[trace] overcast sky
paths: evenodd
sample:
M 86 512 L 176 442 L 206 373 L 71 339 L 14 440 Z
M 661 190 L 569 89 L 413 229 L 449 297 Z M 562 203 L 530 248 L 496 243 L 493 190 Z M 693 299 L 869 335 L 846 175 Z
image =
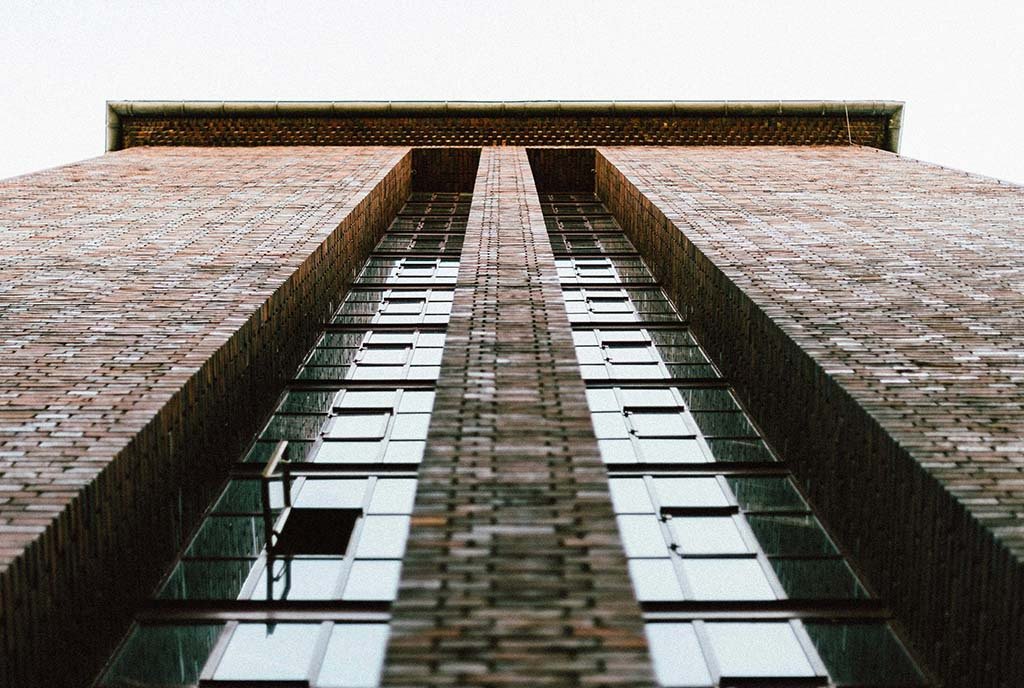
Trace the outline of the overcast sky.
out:
M 297 2 L 63 2 L 0 0 L 0 84 L 1 178 L 102 154 L 104 141 L 104 102 L 109 99 L 407 100 L 626 99 L 845 99 L 906 100 L 902 150 L 905 155 L 1024 184 L 1024 5 L 1020 2 L 785 2 L 781 0 L 754 2 L 497 2 Z

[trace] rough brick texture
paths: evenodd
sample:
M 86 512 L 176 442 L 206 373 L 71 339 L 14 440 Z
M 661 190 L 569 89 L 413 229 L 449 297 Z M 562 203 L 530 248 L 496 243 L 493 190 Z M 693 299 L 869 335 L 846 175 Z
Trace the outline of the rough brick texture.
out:
M 415 148 L 412 152 L 412 191 L 417 192 L 456 192 L 471 191 L 475 182 L 480 156 L 480 148 Z
M 136 149 L 0 183 L 0 539 L 0 684 L 14 686 L 81 686 L 94 674 L 139 598 L 147 594 L 245 443 L 258 428 L 282 384 L 311 345 L 320 321 L 333 311 L 361 263 L 408 194 L 411 174 L 408 149 L 366 148 Z
M 393 623 L 384 682 L 386 686 L 636 686 L 652 684 L 639 609 L 634 599 L 610 503 L 605 469 L 599 458 L 552 254 L 525 150 L 492 147 L 482 152 L 424 463 Z
M 595 150 L 591 148 L 550 148 L 530 148 L 527 152 L 537 187 L 545 193 L 570 192 L 593 192 L 595 180 Z
M 791 463 L 822 516 L 882 596 L 891 602 L 919 651 L 949 686 L 1015 686 L 1024 681 L 1024 372 L 1024 189 L 867 149 L 763 148 L 608 148 L 597 151 L 597 188 L 671 296 L 685 309 L 699 338 L 730 378 L 771 441 Z
M 849 136 L 858 144 L 885 147 L 888 135 L 887 117 L 851 116 L 848 131 L 846 118 L 840 113 L 814 116 L 719 116 L 685 115 L 658 117 L 605 116 L 492 116 L 404 117 L 194 116 L 190 117 L 122 116 L 121 121 L 121 147 L 148 145 L 211 146 L 302 145 L 390 145 L 445 146 L 557 145 L 562 146 L 634 145 L 846 145 Z

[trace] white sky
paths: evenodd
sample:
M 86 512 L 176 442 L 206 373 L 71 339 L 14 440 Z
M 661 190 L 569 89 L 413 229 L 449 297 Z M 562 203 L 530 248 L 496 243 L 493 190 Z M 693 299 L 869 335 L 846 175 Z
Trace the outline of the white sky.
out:
M 1024 2 L 783 1 L 739 2 L 527 2 L 331 2 L 129 2 L 0 0 L 0 179 L 103 153 L 104 101 L 121 99 L 400 100 L 637 99 L 854 99 L 906 101 L 902 154 L 1024 184 L 1024 53 Z

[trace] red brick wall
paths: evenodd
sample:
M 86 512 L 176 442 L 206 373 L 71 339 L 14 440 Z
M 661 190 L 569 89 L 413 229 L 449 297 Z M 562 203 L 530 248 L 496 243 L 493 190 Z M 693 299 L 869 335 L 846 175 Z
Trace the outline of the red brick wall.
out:
M 411 165 L 407 148 L 135 149 L 0 183 L 0 525 L 0 685 L 81 685 L 93 674 L 137 599 L 149 592 L 164 563 L 175 553 L 231 461 L 261 422 L 281 383 L 311 344 L 320 320 L 333 310 L 363 259 L 409 192 Z
M 891 602 L 917 647 L 949 686 L 1012 686 L 1024 680 L 1024 340 L 1024 189 L 866 148 L 604 148 L 597 155 L 597 187 L 675 300 L 689 313 L 696 334 L 735 384 L 770 439 L 793 465 L 821 515 L 885 600 Z

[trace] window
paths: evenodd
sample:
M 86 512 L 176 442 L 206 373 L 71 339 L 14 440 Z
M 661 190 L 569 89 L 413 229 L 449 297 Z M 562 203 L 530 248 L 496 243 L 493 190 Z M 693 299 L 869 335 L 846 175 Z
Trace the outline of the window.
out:
M 460 246 L 465 223 L 466 198 L 458 194 L 429 194 L 415 197 L 392 225 L 406 234 L 385 236 L 298 373 L 243 463 L 266 463 L 259 474 L 241 463 L 160 588 L 151 614 L 158 622 L 137 623 L 99 683 L 101 687 L 199 685 L 211 688 L 242 685 L 289 685 L 325 688 L 365 688 L 378 685 L 388 636 L 387 624 L 372 617 L 386 611 L 397 594 L 416 490 L 416 465 L 423 457 L 454 291 L 458 260 L 448 255 L 425 255 Z M 287 610 L 285 621 L 275 611 Z

